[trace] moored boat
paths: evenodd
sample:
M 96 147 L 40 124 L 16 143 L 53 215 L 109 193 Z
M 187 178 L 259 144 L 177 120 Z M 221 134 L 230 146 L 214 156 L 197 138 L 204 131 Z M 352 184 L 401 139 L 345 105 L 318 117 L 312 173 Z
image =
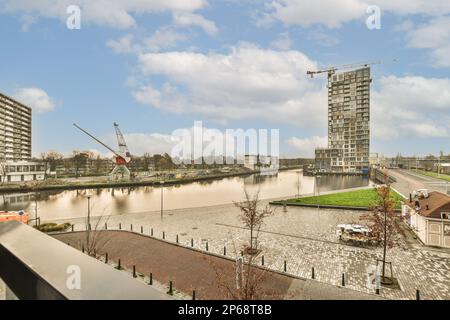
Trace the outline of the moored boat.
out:
M 0 223 L 3 222 L 7 221 L 14 220 L 27 224 L 29 219 L 29 215 L 23 210 L 19 210 L 21 211 L 0 211 Z

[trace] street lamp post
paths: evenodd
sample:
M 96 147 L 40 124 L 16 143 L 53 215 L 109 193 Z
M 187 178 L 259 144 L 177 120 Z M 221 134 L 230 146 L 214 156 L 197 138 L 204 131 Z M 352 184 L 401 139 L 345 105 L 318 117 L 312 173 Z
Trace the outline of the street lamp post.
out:
M 163 220 L 163 189 L 164 181 L 160 181 L 161 187 L 161 220 Z
M 87 247 L 89 253 L 90 237 L 90 203 L 91 194 L 88 192 L 86 195 L 88 204 L 87 217 Z

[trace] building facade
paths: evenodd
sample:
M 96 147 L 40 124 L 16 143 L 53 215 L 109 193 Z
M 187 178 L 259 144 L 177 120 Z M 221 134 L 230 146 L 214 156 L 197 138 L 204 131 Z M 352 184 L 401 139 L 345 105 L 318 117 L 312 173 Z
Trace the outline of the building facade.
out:
M 402 205 L 402 212 L 403 216 L 407 217 L 407 220 L 412 229 L 424 244 L 434 246 L 450 248 L 450 196 L 434 191 L 427 194 L 427 197 L 417 197 L 409 201 L 405 201 Z
M 328 149 L 316 149 L 316 167 L 322 163 L 327 167 L 327 171 L 334 172 L 346 172 L 365 173 L 369 167 L 370 137 L 370 89 L 371 79 L 369 66 L 360 69 L 341 73 L 329 73 L 328 78 Z
M 5 95 L 0 93 L 0 182 L 17 182 L 35 180 L 41 180 L 45 178 L 44 167 L 39 163 L 31 161 L 31 157 L 32 151 L 31 142 L 32 135 L 31 131 L 32 127 L 32 112 L 30 107 L 26 106 L 15 100 Z
M 31 115 L 31 108 L 24 105 L 0 93 L 0 160 L 7 161 L 28 161 L 31 157 L 31 128 L 32 124 Z

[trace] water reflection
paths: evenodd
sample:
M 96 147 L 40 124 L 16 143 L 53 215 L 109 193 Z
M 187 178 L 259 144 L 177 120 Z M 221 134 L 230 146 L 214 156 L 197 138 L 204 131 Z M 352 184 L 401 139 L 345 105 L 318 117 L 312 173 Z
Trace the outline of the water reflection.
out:
M 55 191 L 34 193 L 8 194 L 0 196 L 0 210 L 17 210 L 24 209 L 33 214 L 34 209 L 35 195 L 39 214 L 42 220 L 82 217 L 86 215 L 87 209 L 87 192 L 91 193 L 91 215 L 122 214 L 136 212 L 156 211 L 160 209 L 161 187 L 146 186 L 133 188 L 121 188 L 115 189 L 109 188 L 90 190 Z M 300 194 L 314 193 L 314 177 L 304 177 L 299 170 L 291 171 L 283 171 L 274 176 L 251 175 L 243 177 L 233 177 L 220 180 L 204 181 L 183 185 L 163 186 L 165 209 L 175 209 L 216 205 L 242 200 L 244 187 L 251 193 L 259 192 L 261 199 L 273 198 L 297 195 L 298 183 L 300 179 Z M 317 178 L 316 190 L 320 192 L 353 187 L 364 186 L 368 184 L 368 178 L 357 176 L 324 176 Z

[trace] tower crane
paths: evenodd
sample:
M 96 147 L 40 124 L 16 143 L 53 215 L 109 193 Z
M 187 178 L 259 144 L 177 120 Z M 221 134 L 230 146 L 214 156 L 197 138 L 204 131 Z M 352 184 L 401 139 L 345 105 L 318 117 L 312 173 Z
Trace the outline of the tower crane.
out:
M 119 150 L 117 151 L 112 148 L 90 133 L 76 124 L 76 123 L 72 124 L 78 129 L 90 137 L 97 142 L 110 151 L 114 154 L 114 158 L 115 166 L 111 172 L 109 176 L 113 179 L 118 179 L 119 176 L 122 179 L 130 179 L 131 175 L 130 171 L 127 166 L 131 161 L 131 155 L 129 151 L 122 133 L 121 132 L 117 123 L 114 123 L 114 126 L 118 143 Z
M 350 69 L 354 68 L 367 67 L 371 65 L 380 64 L 383 62 L 381 61 L 374 61 L 372 62 L 358 63 L 335 66 L 332 66 L 324 69 L 311 71 L 311 70 L 306 71 L 308 76 L 309 74 L 311 78 L 314 78 L 315 73 L 316 74 L 327 73 L 329 78 L 330 77 L 338 70 Z

